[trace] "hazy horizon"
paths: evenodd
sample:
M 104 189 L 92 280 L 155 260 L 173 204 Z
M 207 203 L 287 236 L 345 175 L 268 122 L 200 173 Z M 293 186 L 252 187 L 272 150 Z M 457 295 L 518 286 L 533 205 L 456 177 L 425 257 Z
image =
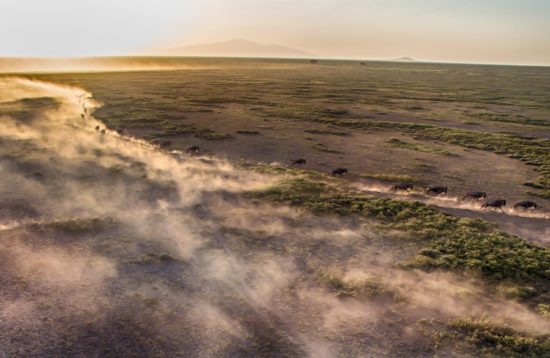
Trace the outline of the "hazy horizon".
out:
M 540 0 L 517 1 L 509 0 L 465 1 L 461 2 L 428 0 L 407 1 L 403 0 L 377 1 L 340 0 L 312 1 L 269 0 L 260 2 L 248 0 L 208 0 L 198 3 L 174 0 L 147 0 L 136 3 L 129 0 L 110 1 L 99 0 L 91 4 L 59 0 L 42 1 L 30 0 L 4 0 L 0 6 L 0 57 L 101 57 L 149 54 L 156 50 L 241 39 L 265 45 L 274 44 L 292 48 L 328 59 L 389 60 L 404 57 L 430 62 L 529 65 L 550 65 L 549 23 L 550 3 Z

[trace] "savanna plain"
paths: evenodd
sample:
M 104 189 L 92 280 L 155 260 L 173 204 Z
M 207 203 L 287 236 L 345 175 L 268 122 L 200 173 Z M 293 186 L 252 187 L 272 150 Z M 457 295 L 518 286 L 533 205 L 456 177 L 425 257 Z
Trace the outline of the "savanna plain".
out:
M 97 60 L 97 71 L 62 73 L 4 73 L 0 77 L 0 357 L 86 356 L 98 357 L 550 357 L 550 68 L 387 62 L 175 58 L 120 58 Z

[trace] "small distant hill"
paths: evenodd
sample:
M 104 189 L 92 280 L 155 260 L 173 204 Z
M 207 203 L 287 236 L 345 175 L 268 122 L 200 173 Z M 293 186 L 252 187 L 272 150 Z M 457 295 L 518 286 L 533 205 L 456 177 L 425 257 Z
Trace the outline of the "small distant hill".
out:
M 418 62 L 417 60 L 410 57 L 403 57 L 396 59 L 392 60 L 392 61 L 399 62 Z
M 235 39 L 227 41 L 193 45 L 174 48 L 157 51 L 156 54 L 164 55 L 179 56 L 224 57 L 254 57 L 277 58 L 305 58 L 312 57 L 312 54 L 293 48 L 275 44 L 265 45 L 242 39 Z

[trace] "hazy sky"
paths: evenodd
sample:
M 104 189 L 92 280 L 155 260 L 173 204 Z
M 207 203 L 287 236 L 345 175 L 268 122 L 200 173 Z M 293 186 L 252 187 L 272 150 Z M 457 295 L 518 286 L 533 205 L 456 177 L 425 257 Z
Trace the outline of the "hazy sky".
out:
M 243 38 L 262 43 L 275 43 L 294 47 L 324 57 L 362 58 L 383 59 L 407 56 L 429 60 L 471 62 L 542 64 L 550 65 L 550 0 L 199 0 L 0 0 L 0 55 L 23 56 L 73 56 L 122 54 L 139 52 L 144 49 L 171 47 L 187 44 L 220 41 L 236 38 Z

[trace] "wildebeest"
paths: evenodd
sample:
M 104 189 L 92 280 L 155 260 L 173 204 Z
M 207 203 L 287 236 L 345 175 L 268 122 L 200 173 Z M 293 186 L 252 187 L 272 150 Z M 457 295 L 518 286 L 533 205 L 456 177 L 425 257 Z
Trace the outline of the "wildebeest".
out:
M 393 191 L 409 191 L 414 189 L 414 185 L 412 183 L 402 182 L 403 183 L 398 183 L 394 185 L 390 188 Z
M 470 191 L 472 192 L 468 192 L 462 199 L 462 200 L 469 199 L 474 199 L 478 200 L 487 198 L 487 193 L 482 191 Z
M 337 168 L 332 171 L 332 175 L 337 175 L 341 176 L 348 173 L 348 169 L 346 168 Z
M 307 159 L 299 158 L 301 159 L 293 160 L 292 163 L 294 165 L 305 165 L 307 161 L 305 160 Z
M 105 135 L 106 131 L 106 129 L 101 129 L 100 132 L 101 135 Z
M 520 208 L 527 210 L 530 209 L 534 210 L 538 207 L 537 203 L 527 200 L 523 200 L 525 201 L 520 201 L 515 204 L 514 207 L 515 209 Z
M 171 141 L 165 140 L 158 143 L 160 149 L 167 150 L 171 148 Z
M 186 151 L 186 153 L 191 154 L 198 154 L 200 151 L 200 147 L 195 145 L 196 146 L 193 146 L 189 147 Z
M 488 208 L 492 208 L 499 209 L 502 211 L 503 211 L 502 207 L 505 206 L 506 206 L 506 200 L 502 199 L 492 199 L 494 200 L 490 200 L 483 204 L 481 208 L 483 209 Z
M 95 128 L 95 130 L 99 132 L 100 128 L 100 127 L 98 124 Z
M 428 194 L 442 195 L 447 194 L 448 191 L 448 187 L 446 186 L 427 186 L 429 187 L 425 187 L 427 195 Z

